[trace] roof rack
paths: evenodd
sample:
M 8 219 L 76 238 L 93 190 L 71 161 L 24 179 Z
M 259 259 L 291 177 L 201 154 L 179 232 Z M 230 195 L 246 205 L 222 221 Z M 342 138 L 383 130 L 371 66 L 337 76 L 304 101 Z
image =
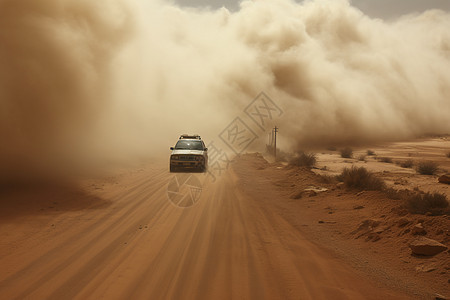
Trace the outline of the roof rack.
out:
M 196 139 L 201 140 L 201 137 L 197 134 L 192 135 L 186 134 L 182 134 L 179 139 Z

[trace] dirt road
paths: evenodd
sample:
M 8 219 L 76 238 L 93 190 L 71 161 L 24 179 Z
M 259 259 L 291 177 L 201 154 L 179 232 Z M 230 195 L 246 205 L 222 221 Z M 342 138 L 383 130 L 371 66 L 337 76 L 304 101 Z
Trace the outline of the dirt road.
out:
M 199 174 L 195 175 L 202 183 L 202 193 L 196 204 L 188 208 L 180 208 L 169 201 L 167 188 L 174 175 L 168 172 L 166 166 L 152 166 L 103 183 L 86 184 L 74 199 L 56 197 L 35 202 L 33 208 L 21 214 L 3 201 L 2 205 L 11 215 L 2 217 L 0 228 L 0 299 L 403 299 L 408 297 L 389 290 L 359 274 L 326 250 L 319 247 L 268 206 L 258 201 L 258 195 L 269 193 L 270 186 L 265 190 L 247 191 L 244 180 L 258 180 L 256 173 L 254 178 L 240 178 L 239 171 L 231 170 L 214 183 Z M 33 197 L 21 195 L 21 201 L 30 201 Z M 191 189 L 187 187 L 180 192 L 191 193 Z M 81 201 L 88 194 L 91 198 Z

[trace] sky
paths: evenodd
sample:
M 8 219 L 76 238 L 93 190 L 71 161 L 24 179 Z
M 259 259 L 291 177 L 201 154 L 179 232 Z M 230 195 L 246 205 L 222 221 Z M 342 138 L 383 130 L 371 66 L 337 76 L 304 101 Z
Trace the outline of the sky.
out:
M 344 0 L 314 0 L 300 5 L 292 0 L 247 0 L 238 11 L 237 2 L 186 0 L 182 4 L 200 7 L 202 1 L 211 5 L 211 10 L 181 8 L 170 4 L 177 0 L 129 1 L 115 0 L 62 0 L 56 1 L 0 0 L 0 141 L 9 141 L 0 145 L 0 179 L 36 173 L 39 177 L 53 168 L 56 174 L 106 166 L 115 161 L 137 163 L 149 158 L 166 160 L 169 149 L 181 133 L 198 133 L 210 144 L 229 150 L 222 133 L 239 129 L 240 120 L 250 128 L 244 140 L 256 140 L 249 151 L 263 151 L 268 131 L 276 125 L 280 128 L 278 144 L 283 151 L 309 150 L 315 147 L 353 146 L 378 142 L 398 141 L 430 134 L 450 134 L 450 7 L 449 1 L 352 0 L 365 14 Z M 284 112 L 271 123 L 256 123 L 246 109 L 262 91 Z M 377 14 L 385 19 L 410 14 L 389 22 L 374 18 Z M 434 10 L 415 16 L 427 8 L 443 8 L 445 12 Z M 219 9 L 223 4 L 236 13 Z
M 390 19 L 394 19 L 402 15 L 414 13 L 420 13 L 429 9 L 439 9 L 447 11 L 450 11 L 450 0 L 351 0 L 352 5 L 360 9 L 367 15 L 371 17 L 389 20 Z M 240 0 L 175 0 L 180 6 L 199 7 L 210 7 L 214 9 L 225 7 L 231 11 L 235 11 L 239 9 L 239 4 Z

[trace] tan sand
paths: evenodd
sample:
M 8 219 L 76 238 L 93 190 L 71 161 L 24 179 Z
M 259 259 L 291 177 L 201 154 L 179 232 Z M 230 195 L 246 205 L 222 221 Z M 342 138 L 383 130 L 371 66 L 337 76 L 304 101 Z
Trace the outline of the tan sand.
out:
M 350 192 L 336 190 L 310 197 L 293 200 L 289 197 L 295 190 L 317 183 L 314 173 L 288 169 L 276 164 L 269 164 L 259 155 L 247 155 L 239 159 L 216 183 L 201 174 L 195 174 L 203 184 L 201 198 L 190 208 L 178 208 L 169 201 L 167 187 L 174 174 L 169 173 L 166 165 L 153 165 L 102 180 L 90 180 L 71 190 L 33 189 L 20 193 L 11 191 L 1 194 L 0 254 L 0 299 L 320 299 L 400 299 L 421 298 L 433 292 L 448 292 L 448 286 L 438 290 L 431 284 L 416 284 L 414 271 L 400 268 L 399 254 L 412 267 L 418 265 L 406 250 L 396 253 L 395 246 L 404 241 L 404 237 L 385 236 L 376 244 L 350 234 L 362 219 L 390 213 L 389 206 L 380 205 L 381 195 L 370 193 L 363 199 Z M 430 272 L 419 278 L 428 280 L 436 273 Z M 362 203 L 366 209 L 355 211 L 353 206 Z M 394 245 L 390 248 L 384 242 Z

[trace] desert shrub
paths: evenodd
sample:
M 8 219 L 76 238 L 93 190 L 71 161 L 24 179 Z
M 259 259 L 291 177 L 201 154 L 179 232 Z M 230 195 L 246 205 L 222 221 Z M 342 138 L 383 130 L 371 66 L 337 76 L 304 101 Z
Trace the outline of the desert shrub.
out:
M 398 191 L 392 188 L 388 188 L 386 189 L 385 190 L 386 196 L 390 199 L 396 200 L 400 200 L 400 197 Z
M 352 158 L 353 156 L 353 150 L 351 148 L 347 147 L 345 148 L 344 148 L 340 150 L 340 154 L 342 158 Z
M 441 214 L 447 208 L 449 204 L 445 195 L 437 192 L 431 193 L 428 192 L 424 194 L 416 193 L 410 196 L 407 200 L 407 207 L 410 212 L 420 214 L 424 214 L 430 212 L 433 214 Z
M 381 190 L 385 188 L 385 184 L 384 181 L 377 177 L 372 173 L 367 170 L 366 168 L 362 167 L 357 167 L 353 166 L 350 168 L 344 168 L 341 174 L 337 176 L 338 180 L 342 181 L 347 188 L 351 188 L 361 190 Z
M 399 200 L 406 199 L 411 192 L 412 194 L 412 192 L 406 189 L 402 190 L 397 190 L 391 187 L 387 188 L 385 188 L 384 191 L 386 195 L 389 199 L 395 200 Z
M 412 159 L 408 159 L 408 160 L 403 161 L 398 164 L 403 168 L 412 168 L 414 165 L 414 161 Z
M 359 161 L 364 161 L 365 163 L 366 159 L 366 155 L 360 155 L 358 158 Z
M 446 153 L 446 157 L 449 158 L 450 158 L 450 151 Z
M 416 193 L 407 189 L 397 190 L 391 187 L 389 188 L 385 188 L 384 191 L 386 195 L 389 199 L 398 200 L 403 200 L 407 199 L 413 194 L 415 194 Z
M 299 151 L 294 157 L 290 159 L 289 164 L 290 165 L 300 167 L 306 167 L 310 168 L 314 166 L 315 166 L 316 162 L 317 162 L 315 153 L 306 153 L 302 151 Z
M 367 155 L 370 156 L 374 156 L 375 154 L 376 153 L 372 150 L 367 150 Z
M 327 184 L 331 184 L 337 182 L 336 176 L 328 175 L 319 175 L 319 180 L 323 183 Z
M 434 175 L 438 168 L 438 164 L 432 161 L 422 161 L 418 163 L 416 168 L 417 172 L 423 175 Z
M 276 161 L 283 162 L 288 162 L 292 156 L 292 154 L 284 151 L 278 148 L 277 147 L 276 156 Z M 266 145 L 265 151 L 266 151 L 265 153 L 272 156 L 274 155 L 274 150 L 275 150 L 274 146 L 270 145 Z
M 284 151 L 277 148 L 277 153 L 276 160 L 282 162 L 287 162 L 292 158 L 292 154 Z
M 381 157 L 380 156 L 379 161 L 386 163 L 393 163 L 393 162 L 392 158 L 388 157 Z

